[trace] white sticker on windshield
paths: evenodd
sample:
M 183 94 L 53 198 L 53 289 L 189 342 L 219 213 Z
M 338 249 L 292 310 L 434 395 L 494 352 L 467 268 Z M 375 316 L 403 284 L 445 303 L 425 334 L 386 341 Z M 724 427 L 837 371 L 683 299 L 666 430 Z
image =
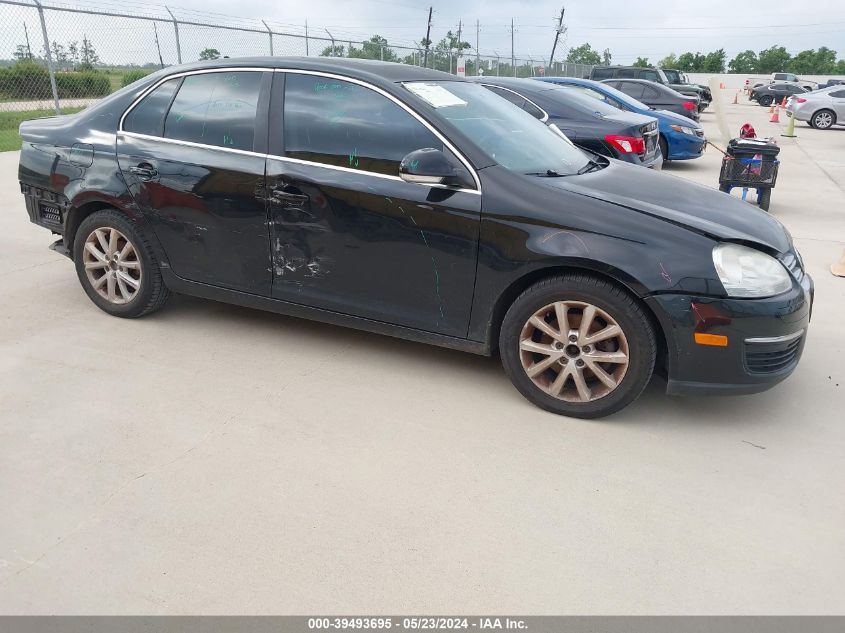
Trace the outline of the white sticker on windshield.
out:
M 414 94 L 427 102 L 435 108 L 440 108 L 454 106 L 466 106 L 467 102 L 461 99 L 440 85 L 413 82 L 404 85 Z

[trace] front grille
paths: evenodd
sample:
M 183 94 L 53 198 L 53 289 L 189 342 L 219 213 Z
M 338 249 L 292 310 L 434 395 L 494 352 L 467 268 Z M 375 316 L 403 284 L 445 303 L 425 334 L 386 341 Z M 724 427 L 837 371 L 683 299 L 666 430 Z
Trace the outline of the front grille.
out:
M 803 331 L 797 335 L 783 340 L 748 339 L 745 343 L 745 361 L 747 370 L 751 373 L 760 374 L 776 373 L 787 368 L 794 363 L 800 353 L 803 340 Z

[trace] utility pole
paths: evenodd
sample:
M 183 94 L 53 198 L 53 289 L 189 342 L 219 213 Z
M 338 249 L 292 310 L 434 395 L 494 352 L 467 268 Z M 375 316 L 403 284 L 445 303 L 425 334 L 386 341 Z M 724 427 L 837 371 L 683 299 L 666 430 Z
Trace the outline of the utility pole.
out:
M 306 18 L 305 23 L 305 40 L 306 52 L 306 56 L 309 56 L 309 49 L 308 28 L 308 23 Z
M 31 51 L 30 42 L 28 35 L 28 32 L 26 22 L 23 23 L 25 33 L 27 52 L 27 57 L 28 59 L 32 59 L 32 55 Z
M 510 31 L 511 35 L 511 56 L 512 76 L 516 76 L 515 62 L 514 51 L 514 22 L 512 18 L 511 23 Z
M 425 51 L 424 56 L 423 67 L 427 67 L 427 61 L 430 44 L 430 31 L 432 23 L 432 13 L 433 7 L 430 6 L 426 33 L 425 40 Z
M 557 27 L 556 29 L 554 41 L 550 57 L 549 64 L 550 69 L 553 65 L 555 52 L 560 36 L 566 31 L 566 27 L 563 26 L 563 20 L 565 11 L 565 7 L 562 7 Z
M 480 60 L 479 43 L 480 37 L 479 35 L 480 31 L 480 27 L 478 19 L 476 21 L 476 75 L 480 75 Z

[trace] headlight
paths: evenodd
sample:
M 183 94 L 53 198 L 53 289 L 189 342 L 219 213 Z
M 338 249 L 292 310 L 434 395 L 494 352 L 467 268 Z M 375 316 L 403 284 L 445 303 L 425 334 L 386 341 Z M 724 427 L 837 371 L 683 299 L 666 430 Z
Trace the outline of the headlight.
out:
M 674 130 L 678 132 L 690 135 L 695 135 L 695 129 L 686 126 L 678 125 L 674 124 L 669 126 Z
M 724 243 L 715 247 L 712 252 L 715 269 L 728 295 L 732 297 L 755 298 L 772 296 L 790 290 L 792 283 L 788 271 L 778 260 L 757 250 L 736 244 Z

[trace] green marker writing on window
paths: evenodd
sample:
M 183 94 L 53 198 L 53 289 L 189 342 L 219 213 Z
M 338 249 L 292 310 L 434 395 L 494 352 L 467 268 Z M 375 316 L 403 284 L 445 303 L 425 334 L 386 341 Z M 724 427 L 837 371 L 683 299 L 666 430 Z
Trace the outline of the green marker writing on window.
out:
M 359 161 L 357 153 L 357 148 L 354 148 L 352 152 L 348 155 L 349 165 L 356 168 L 359 166 Z

